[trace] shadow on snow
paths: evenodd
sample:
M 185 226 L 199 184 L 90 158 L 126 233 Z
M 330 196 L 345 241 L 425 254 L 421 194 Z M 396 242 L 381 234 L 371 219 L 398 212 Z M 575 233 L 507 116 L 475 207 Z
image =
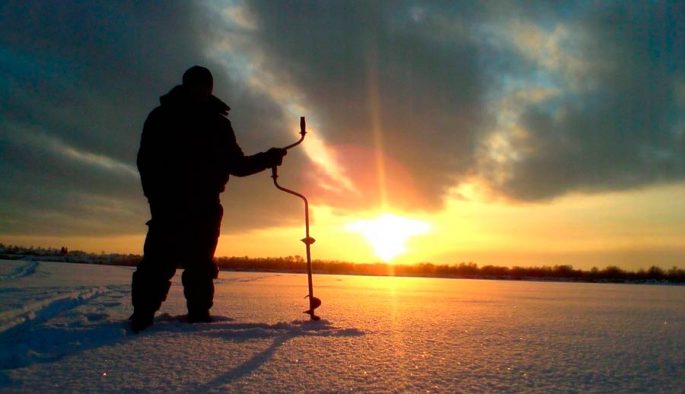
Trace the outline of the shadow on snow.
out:
M 364 331 L 354 328 L 337 328 L 328 320 L 313 321 L 305 320 L 297 320 L 289 323 L 283 322 L 273 324 L 263 323 L 239 323 L 228 317 L 214 316 L 212 323 L 187 324 L 184 316 L 172 316 L 168 314 L 162 314 L 156 317 L 154 325 L 140 334 L 133 334 L 128 327 L 128 321 L 112 320 L 105 314 L 87 314 L 83 316 L 87 323 L 75 321 L 64 324 L 55 324 L 49 321 L 39 321 L 27 322 L 0 333 L 0 387 L 12 385 L 8 371 L 41 363 L 51 363 L 65 357 L 101 347 L 124 343 L 139 338 L 166 333 L 177 333 L 191 336 L 198 335 L 235 342 L 241 342 L 262 339 L 273 339 L 270 345 L 241 364 L 201 386 L 193 385 L 194 390 L 216 388 L 230 383 L 257 370 L 274 356 L 281 346 L 291 339 L 299 337 L 352 337 L 365 335 Z
M 296 320 L 289 323 L 281 322 L 273 324 L 261 323 L 245 323 L 233 322 L 231 318 L 216 317 L 215 322 L 188 326 L 193 328 L 184 328 L 177 325 L 161 324 L 156 324 L 156 330 L 165 331 L 192 331 L 208 337 L 240 342 L 258 339 L 273 339 L 270 345 L 265 349 L 255 354 L 243 363 L 205 383 L 201 385 L 195 383 L 191 384 L 193 390 L 205 391 L 226 385 L 252 373 L 269 361 L 286 342 L 297 337 L 355 337 L 365 335 L 364 331 L 354 328 L 342 328 L 336 327 L 329 321 L 324 319 L 319 321 L 301 320 Z M 182 320 L 182 317 L 174 317 L 161 315 L 162 320 Z

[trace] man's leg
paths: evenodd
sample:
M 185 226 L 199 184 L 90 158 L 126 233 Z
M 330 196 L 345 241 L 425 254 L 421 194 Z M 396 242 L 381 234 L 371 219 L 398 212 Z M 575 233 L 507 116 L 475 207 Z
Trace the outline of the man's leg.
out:
M 217 202 L 217 206 L 209 207 L 202 215 L 198 215 L 192 232 L 188 237 L 188 253 L 183 260 L 184 270 L 182 279 L 188 310 L 188 321 L 193 322 L 210 321 L 209 311 L 213 304 L 214 288 L 213 280 L 218 277 L 218 268 L 213 260 L 218 240 L 223 209 Z
M 178 245 L 171 229 L 162 227 L 151 220 L 148 224 L 149 228 L 144 247 L 144 257 L 133 274 L 132 281 L 132 301 L 134 308 L 134 313 L 131 318 L 132 322 L 132 327 L 136 332 L 144 329 L 152 324 L 155 312 L 160 308 L 161 304 L 166 298 L 171 284 L 170 280 L 175 272 L 175 264 L 176 260 L 172 254 L 174 245 Z
M 184 294 L 187 300 L 188 318 L 189 322 L 208 322 L 210 319 L 209 309 L 213 306 L 214 286 L 213 281 L 217 276 L 219 270 L 211 260 L 202 264 L 194 264 L 184 270 L 182 277 L 184 288 Z

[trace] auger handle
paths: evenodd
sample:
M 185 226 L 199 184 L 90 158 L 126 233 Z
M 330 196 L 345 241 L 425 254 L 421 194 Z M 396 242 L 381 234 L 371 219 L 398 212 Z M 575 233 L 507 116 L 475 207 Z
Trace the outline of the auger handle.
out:
M 298 145 L 303 141 L 306 134 L 306 124 L 305 117 L 301 115 L 300 120 L 300 139 L 296 142 L 285 147 L 283 149 L 287 150 Z
M 306 128 L 306 124 L 305 117 L 301 115 L 300 120 L 300 136 L 299 140 L 281 149 L 287 150 L 296 146 L 300 144 L 304 140 L 306 133 L 307 135 Z M 277 172 L 277 165 L 270 168 L 272 172 L 272 177 L 277 188 L 281 189 L 280 185 L 277 184 L 278 173 Z

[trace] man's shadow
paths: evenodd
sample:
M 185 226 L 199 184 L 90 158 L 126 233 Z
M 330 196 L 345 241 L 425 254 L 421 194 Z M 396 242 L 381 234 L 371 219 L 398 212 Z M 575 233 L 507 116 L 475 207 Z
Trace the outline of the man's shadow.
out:
M 201 385 L 193 382 L 192 390 L 206 391 L 229 384 L 243 377 L 251 374 L 269 361 L 285 343 L 294 338 L 301 337 L 354 337 L 366 335 L 363 331 L 355 328 L 349 328 L 345 329 L 337 327 L 327 320 L 313 321 L 304 320 L 287 323 L 282 322 L 274 324 L 258 323 L 237 323 L 228 318 L 217 317 L 221 322 L 215 323 L 193 325 L 193 332 L 212 338 L 218 338 L 234 342 L 240 342 L 258 339 L 273 339 L 270 345 L 265 349 L 255 354 L 247 360 L 228 371 Z M 167 330 L 164 326 L 157 325 L 158 330 Z M 168 329 L 175 330 L 171 324 Z
M 304 321 L 283 322 L 274 324 L 260 323 L 241 323 L 227 317 L 215 316 L 212 323 L 187 324 L 184 316 L 173 316 L 163 314 L 156 317 L 154 325 L 140 334 L 135 334 L 130 330 L 128 321 L 112 321 L 108 316 L 91 316 L 95 321 L 83 326 L 56 326 L 39 322 L 27 322 L 0 333 L 0 344 L 3 349 L 0 353 L 0 387 L 9 387 L 14 383 L 7 373 L 12 370 L 38 364 L 54 362 L 62 358 L 105 346 L 120 345 L 135 339 L 140 336 L 154 335 L 161 332 L 169 332 L 192 336 L 199 335 L 235 342 L 244 342 L 252 340 L 273 338 L 271 345 L 236 367 L 199 387 L 209 389 L 228 384 L 257 370 L 272 358 L 283 344 L 292 338 L 309 336 L 328 337 L 351 337 L 364 335 L 363 331 L 354 328 L 344 329 L 336 327 L 326 320 L 316 322 Z M 197 390 L 198 385 L 193 384 L 192 391 Z

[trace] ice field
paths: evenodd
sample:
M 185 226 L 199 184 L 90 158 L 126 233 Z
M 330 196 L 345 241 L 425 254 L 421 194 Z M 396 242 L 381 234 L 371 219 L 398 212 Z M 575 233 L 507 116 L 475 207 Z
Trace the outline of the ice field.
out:
M 185 306 L 178 272 L 168 298 L 156 318 L 154 326 L 139 334 L 130 334 L 126 320 L 132 311 L 129 299 L 131 268 L 22 261 L 0 261 L 0 391 L 5 392 L 207 392 L 563 392 L 586 391 L 611 392 L 683 392 L 685 388 L 685 286 L 672 286 L 528 282 L 314 275 L 315 293 L 323 302 L 320 322 L 309 322 L 302 312 L 306 307 L 306 275 L 221 272 L 217 281 L 213 323 L 191 325 L 182 321 Z

